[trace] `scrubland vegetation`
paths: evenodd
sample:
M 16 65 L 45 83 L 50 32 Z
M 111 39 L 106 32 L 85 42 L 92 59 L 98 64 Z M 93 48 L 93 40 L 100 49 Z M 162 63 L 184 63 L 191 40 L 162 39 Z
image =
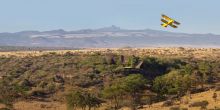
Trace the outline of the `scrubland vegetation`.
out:
M 63 109 L 73 110 L 76 109 L 89 110 L 94 109 L 107 110 L 128 109 L 132 110 L 143 109 L 151 109 L 151 106 L 159 102 L 163 102 L 162 107 L 167 107 L 171 110 L 181 110 L 189 109 L 192 107 L 198 107 L 205 110 L 210 103 L 206 99 L 189 103 L 188 100 L 192 99 L 191 95 L 207 91 L 211 89 L 218 91 L 220 87 L 218 84 L 220 81 L 220 58 L 215 54 L 215 58 L 208 56 L 209 57 L 200 58 L 192 56 L 177 57 L 176 55 L 170 56 L 159 56 L 155 54 L 155 56 L 149 56 L 148 54 L 136 55 L 115 53 L 109 52 L 110 53 L 95 52 L 91 54 L 82 54 L 71 52 L 66 52 L 63 54 L 59 54 L 55 52 L 52 52 L 37 56 L 31 56 L 29 55 L 21 57 L 17 56 L 0 56 L 0 103 L 4 105 L 3 109 L 16 109 L 16 104 L 24 101 L 28 102 L 32 101 L 58 103 L 67 105 Z M 214 102 L 218 103 L 219 94 L 216 93 L 212 95 Z M 176 107 L 176 103 L 178 100 L 182 104 L 187 104 L 190 106 L 184 107 Z M 54 109 L 53 105 L 49 106 L 42 104 L 40 109 Z M 187 96 L 189 98 L 183 103 L 182 98 Z M 214 106 L 210 109 L 218 109 L 219 106 Z

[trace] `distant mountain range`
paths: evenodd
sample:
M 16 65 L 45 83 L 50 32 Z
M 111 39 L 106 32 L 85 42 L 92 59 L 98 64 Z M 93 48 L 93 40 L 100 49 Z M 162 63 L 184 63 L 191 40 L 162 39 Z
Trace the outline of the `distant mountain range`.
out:
M 178 46 L 186 47 L 184 46 L 193 47 L 220 47 L 220 35 L 208 34 L 197 34 L 175 33 L 162 31 L 146 29 L 147 30 L 129 30 L 120 28 L 115 26 L 110 26 L 112 27 L 107 27 L 99 29 L 87 29 L 75 31 L 56 30 L 40 32 L 38 31 L 25 31 L 13 33 L 0 33 L 0 46 L 14 46 L 37 47 L 57 47 L 80 48 L 105 48 L 112 47 L 110 48 L 131 47 L 169 47 Z

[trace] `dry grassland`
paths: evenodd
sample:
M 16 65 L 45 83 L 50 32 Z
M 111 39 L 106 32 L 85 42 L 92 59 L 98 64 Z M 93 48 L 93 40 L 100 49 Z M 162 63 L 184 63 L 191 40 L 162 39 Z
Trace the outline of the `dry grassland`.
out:
M 113 48 L 109 49 L 105 48 L 98 48 L 96 49 L 90 49 L 72 50 L 67 50 L 49 51 L 23 51 L 5 52 L 0 52 L 0 56 L 6 56 L 4 57 L 15 56 L 21 57 L 32 56 L 39 56 L 44 55 L 50 53 L 64 54 L 68 52 L 70 52 L 76 54 L 85 54 L 87 55 L 97 53 L 103 53 L 101 54 L 110 53 L 126 55 L 146 56 L 161 56 L 166 57 L 164 56 L 171 57 L 184 57 L 203 58 L 220 58 L 220 48 L 135 48 L 127 49 Z
M 209 105 L 208 104 L 207 109 L 213 109 L 216 107 L 220 107 L 220 91 L 216 92 L 218 96 L 217 101 L 215 102 L 212 97 L 214 92 L 215 91 L 211 90 L 210 91 L 194 94 L 191 95 L 192 98 L 191 99 L 186 96 L 182 97 L 182 101 L 183 103 L 180 103 L 180 101 L 175 102 L 174 106 L 166 107 L 163 106 L 163 102 L 161 102 L 154 104 L 150 107 L 148 106 L 150 105 L 145 105 L 143 109 L 139 109 L 142 110 L 170 110 L 171 107 L 177 107 L 177 106 L 181 108 L 186 108 L 189 110 L 201 110 L 200 107 L 189 107 L 189 104 L 194 103 L 192 102 L 205 101 L 203 100 L 208 101 Z M 66 110 L 66 106 L 64 103 L 56 102 L 46 102 L 30 101 L 26 102 L 22 101 L 14 104 L 14 108 L 17 110 Z M 102 108 L 97 108 L 97 110 L 104 110 L 105 107 L 100 107 Z M 120 110 L 130 110 L 127 108 L 123 108 Z M 4 107 L 4 105 L 0 105 L 0 109 L 2 107 Z M 188 104 L 185 103 L 187 99 Z

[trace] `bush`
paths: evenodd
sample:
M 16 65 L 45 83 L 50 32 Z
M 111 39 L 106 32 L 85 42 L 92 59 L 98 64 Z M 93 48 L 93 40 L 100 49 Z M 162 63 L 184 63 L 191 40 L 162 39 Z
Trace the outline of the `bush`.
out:
M 0 103 L 5 104 L 6 106 L 10 108 L 13 107 L 13 102 L 19 98 L 23 98 L 21 97 L 25 96 L 25 89 L 17 85 L 9 85 L 9 82 L 0 82 Z
M 173 105 L 173 101 L 172 100 L 168 100 L 164 102 L 162 106 L 166 107 L 171 106 Z
M 181 110 L 188 110 L 188 108 L 181 108 Z
M 204 107 L 208 106 L 209 102 L 207 101 L 201 101 L 197 102 L 194 102 L 189 105 L 189 107 Z
M 36 89 L 32 89 L 32 90 L 28 92 L 28 96 L 31 97 L 38 97 L 45 98 L 48 93 L 43 89 L 41 88 L 34 88 Z
M 126 77 L 121 78 L 117 80 L 113 81 L 114 82 L 111 86 L 107 87 L 104 88 L 103 93 L 104 97 L 110 99 L 115 102 L 114 103 L 115 109 L 118 109 L 119 105 L 119 104 L 123 103 L 119 100 L 127 101 L 129 104 L 127 105 L 131 107 L 131 109 L 136 109 L 136 107 L 140 105 L 140 94 L 143 90 L 148 81 L 140 74 L 133 74 Z M 123 97 L 128 97 L 125 99 L 121 97 Z M 130 100 L 127 98 L 131 98 Z
M 90 110 L 91 108 L 95 108 L 100 106 L 102 102 L 101 100 L 92 94 L 89 93 L 84 91 L 75 91 L 70 93 L 66 96 L 67 106 L 68 110 L 73 109 L 77 108 L 75 107 L 81 107 L 79 108 L 85 109 L 87 106 L 89 109 Z
M 179 106 L 174 106 L 176 107 L 170 107 L 170 110 L 181 110 Z
M 159 96 L 170 95 L 176 95 L 180 96 L 184 95 L 184 94 L 189 88 L 191 83 L 190 76 L 188 75 L 184 75 L 180 73 L 182 72 L 175 70 L 173 71 L 172 71 L 165 75 L 157 77 L 153 82 L 153 90 L 157 93 L 158 93 Z
M 216 107 L 212 110 L 220 110 L 220 108 L 218 107 Z
M 0 108 L 0 110 L 11 110 L 8 108 Z
M 170 107 L 170 109 L 168 110 L 188 110 L 188 108 L 181 108 L 178 106 L 173 106 L 175 107 Z
M 215 89 L 215 91 L 220 91 L 220 86 L 216 86 Z

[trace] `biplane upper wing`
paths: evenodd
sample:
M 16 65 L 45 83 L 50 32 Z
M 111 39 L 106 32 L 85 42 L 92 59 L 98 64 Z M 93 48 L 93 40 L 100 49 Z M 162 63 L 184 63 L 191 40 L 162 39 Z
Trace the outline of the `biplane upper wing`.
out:
M 162 17 L 167 20 L 169 20 L 167 21 L 174 20 L 169 17 L 163 14 L 162 13 Z
M 162 19 L 161 20 L 163 23 L 168 24 L 168 22 L 166 20 Z

